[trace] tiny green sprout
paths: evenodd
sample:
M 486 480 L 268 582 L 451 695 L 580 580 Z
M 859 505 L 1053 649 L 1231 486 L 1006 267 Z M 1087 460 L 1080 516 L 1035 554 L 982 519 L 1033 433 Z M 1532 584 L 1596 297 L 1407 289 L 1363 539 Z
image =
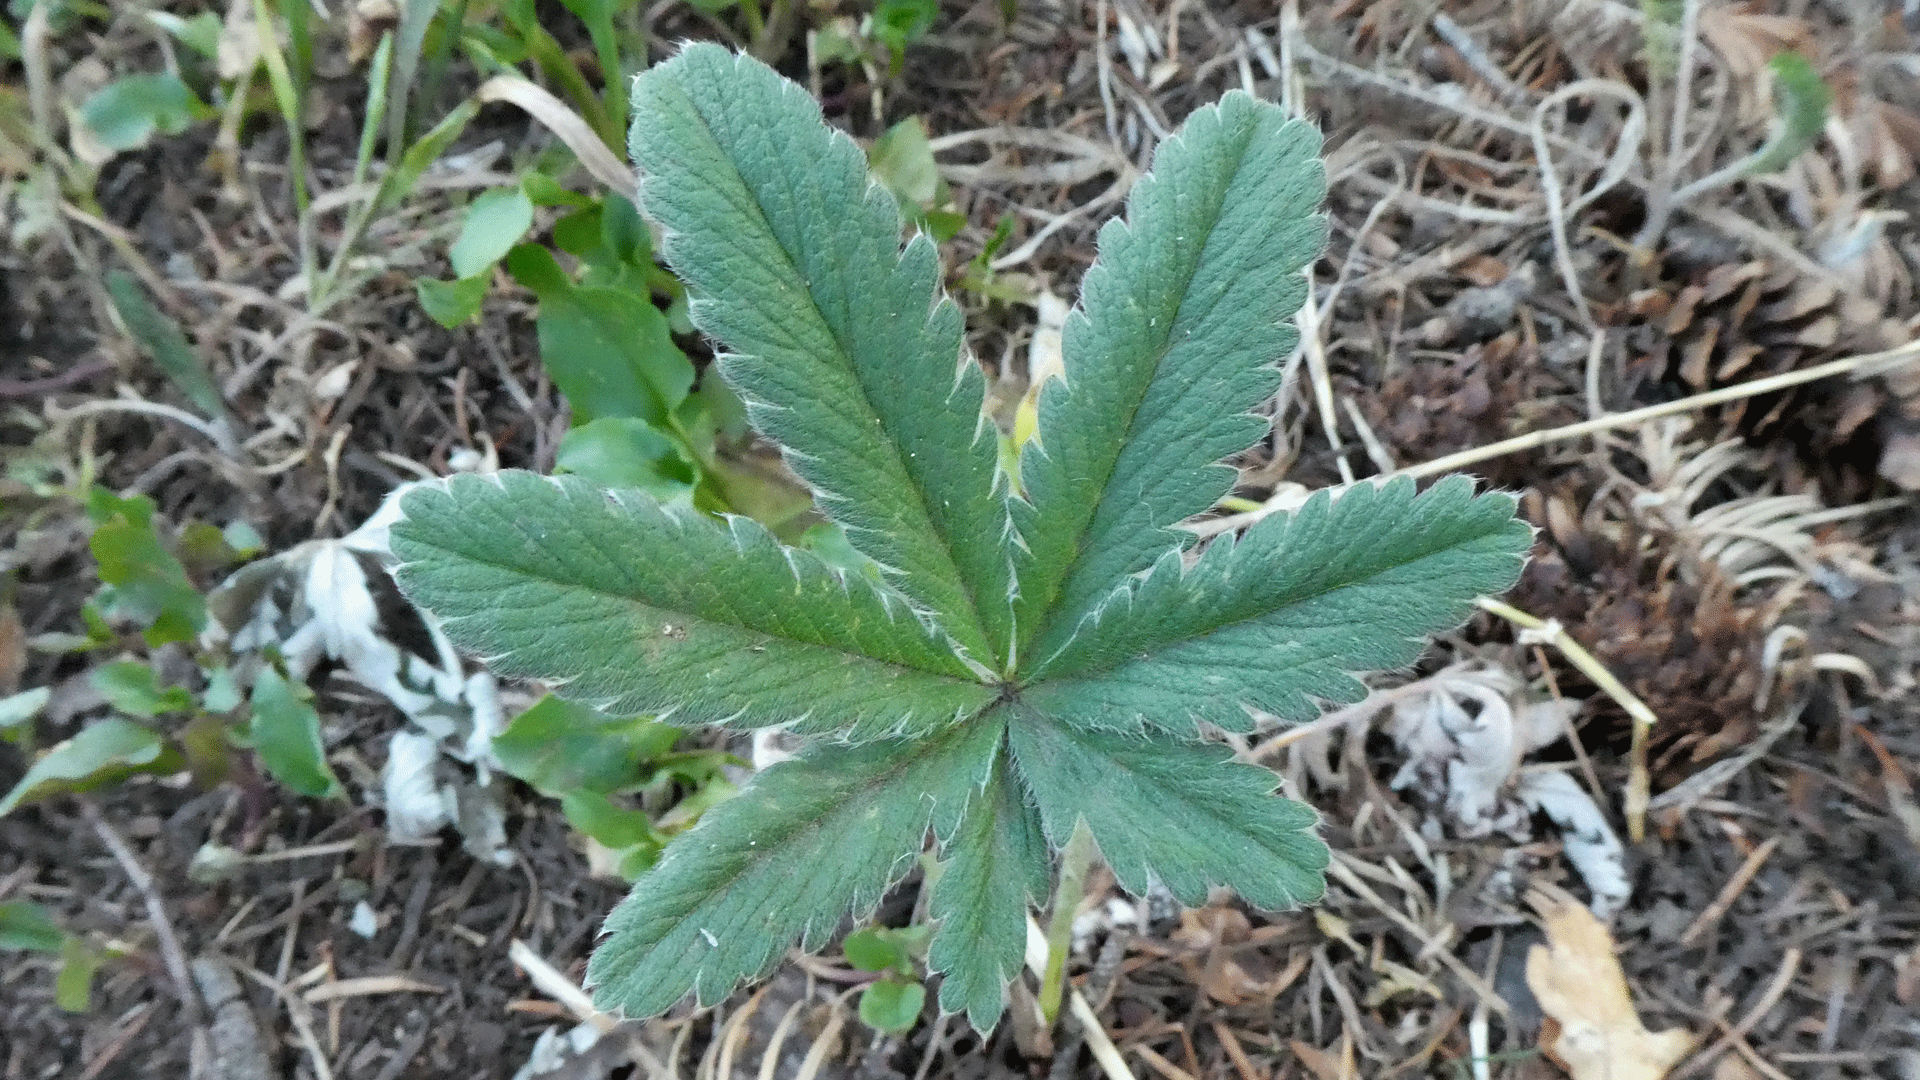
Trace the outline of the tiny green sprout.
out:
M 1277 777 L 1202 736 L 1208 730 L 1251 731 L 1256 710 L 1294 722 L 1366 692 L 1351 672 L 1411 664 L 1429 635 L 1459 624 L 1477 596 L 1509 587 L 1531 538 L 1509 499 L 1452 477 L 1419 494 L 1407 479 L 1328 493 L 1204 546 L 1177 525 L 1227 496 L 1236 474 L 1223 464 L 1266 430 L 1252 412 L 1278 390 L 1310 264 L 1325 243 L 1318 133 L 1243 92 L 1194 113 L 1134 187 L 1125 220 L 1107 223 L 1063 338 L 1064 372 L 1039 394 L 1037 431 L 1005 469 L 957 308 L 941 294 L 936 246 L 923 234 L 902 245 L 899 200 L 871 180 L 859 147 L 824 124 L 816 102 L 765 66 L 712 45 L 695 45 L 635 81 L 631 149 L 642 176 L 640 206 L 664 231 L 663 257 L 688 285 L 691 321 L 720 345 L 719 370 L 854 548 L 879 569 L 862 574 L 782 543 L 760 525 L 569 477 L 467 475 L 409 494 L 391 537 L 401 586 L 502 674 L 550 681 L 561 694 L 612 713 L 818 736 L 794 759 L 768 768 L 672 843 L 611 917 L 588 972 L 600 1004 L 638 1017 L 662 1012 L 689 994 L 706 1006 L 773 968 L 793 944 L 822 948 L 849 912 L 864 917 L 934 840 L 941 866 L 928 899 L 927 969 L 940 975 L 939 1007 L 991 1029 L 1022 966 L 1031 904 L 1045 895 L 1056 852 L 1083 823 L 1120 885 L 1139 894 L 1156 882 L 1190 905 L 1223 884 L 1260 909 L 1284 909 L 1318 899 L 1329 857 L 1310 807 L 1276 796 Z

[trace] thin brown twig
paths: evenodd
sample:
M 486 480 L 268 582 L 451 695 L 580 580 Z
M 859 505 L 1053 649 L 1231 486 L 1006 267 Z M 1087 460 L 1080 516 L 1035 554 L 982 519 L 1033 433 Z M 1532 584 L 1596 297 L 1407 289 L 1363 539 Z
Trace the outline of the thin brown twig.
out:
M 1691 947 L 1702 933 L 1725 914 L 1780 843 L 1780 836 L 1769 838 L 1751 852 L 1709 905 L 1680 936 L 1678 943 L 1681 948 Z
M 94 1080 L 123 1053 L 132 1041 L 148 1024 L 156 1013 L 153 1008 L 143 1008 L 130 1023 L 125 1024 L 113 1040 L 94 1057 L 77 1076 L 74 1080 Z
M 1670 1074 L 1668 1080 L 1682 1080 L 1705 1069 L 1729 1047 L 1744 1045 L 1744 1037 L 1784 995 L 1800 965 L 1802 951 L 1796 947 L 1790 947 L 1786 951 L 1775 977 L 1758 1002 L 1734 1025 L 1727 1027 L 1723 1020 L 1715 1020 L 1724 1029 L 1719 1039 L 1699 1052 L 1691 1059 Z
M 0 380 L 0 400 L 28 400 L 43 397 L 91 380 L 114 370 L 113 362 L 105 360 L 95 360 L 75 365 L 58 374 L 38 379 L 24 380 Z
M 1247 1056 L 1238 1039 L 1222 1020 L 1215 1018 L 1211 1022 L 1211 1028 L 1224 1049 L 1241 1080 L 1260 1080 L 1259 1072 Z
M 144 900 L 149 919 L 152 923 L 164 964 L 192 1028 L 201 1028 L 205 1017 L 202 1003 L 190 979 L 185 957 L 153 878 L 118 834 L 90 801 L 81 801 L 80 808 L 83 816 L 108 849 Z

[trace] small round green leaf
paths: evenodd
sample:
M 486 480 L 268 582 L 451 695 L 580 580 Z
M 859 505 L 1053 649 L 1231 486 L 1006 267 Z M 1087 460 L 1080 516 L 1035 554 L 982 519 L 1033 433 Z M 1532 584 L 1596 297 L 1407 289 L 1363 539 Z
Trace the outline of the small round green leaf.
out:
M 94 688 L 102 693 L 113 708 L 130 716 L 149 718 L 165 713 L 186 711 L 193 706 L 191 695 L 182 687 L 158 687 L 156 673 L 147 664 L 137 661 L 123 661 L 104 665 L 91 672 L 89 679 Z
M 925 987 L 918 982 L 895 978 L 890 976 L 871 984 L 862 994 L 859 1007 L 861 1019 L 874 1029 L 890 1034 L 902 1034 L 911 1029 L 920 1017 L 925 1001 Z
M 658 758 L 670 752 L 682 733 L 678 728 L 646 718 L 611 718 L 585 705 L 548 695 L 513 719 L 493 743 L 493 750 L 505 771 L 550 796 L 579 791 L 606 794 L 633 789 L 653 779 Z
M 850 964 L 862 971 L 883 972 L 911 962 L 898 942 L 876 928 L 865 928 L 849 935 L 842 946 Z
M 128 76 L 111 82 L 93 95 L 80 109 L 81 119 L 94 138 L 111 151 L 131 150 L 143 145 L 155 134 L 180 134 L 207 109 L 179 77 L 171 74 L 154 73 Z
M 429 317 L 444 327 L 451 329 L 475 319 L 479 314 L 487 292 L 489 282 L 486 276 L 475 276 L 448 281 L 431 278 L 420 278 L 415 280 L 416 295 Z
M 533 201 L 520 186 L 487 191 L 474 200 L 463 224 L 461 234 L 450 249 L 449 256 L 457 278 L 466 279 L 482 275 L 509 252 L 526 234 L 532 225 Z

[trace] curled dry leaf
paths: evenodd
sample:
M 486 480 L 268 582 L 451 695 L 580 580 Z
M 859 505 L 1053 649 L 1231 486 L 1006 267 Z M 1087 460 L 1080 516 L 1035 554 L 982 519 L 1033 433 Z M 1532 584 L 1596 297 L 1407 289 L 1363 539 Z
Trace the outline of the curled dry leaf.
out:
M 520 76 L 507 74 L 490 77 L 476 92 L 476 99 L 484 103 L 504 101 L 518 106 L 562 141 L 576 156 L 589 173 L 611 191 L 630 201 L 637 198 L 636 182 L 632 173 L 583 118 L 552 93 Z
M 1548 941 L 1531 949 L 1526 966 L 1527 982 L 1549 1020 L 1541 1029 L 1541 1048 L 1576 1080 L 1659 1080 L 1694 1046 L 1693 1035 L 1679 1028 L 1649 1033 L 1637 1015 L 1610 937 L 1602 923 L 1565 891 L 1552 886 L 1537 886 L 1528 896 L 1529 904 L 1539 913 Z

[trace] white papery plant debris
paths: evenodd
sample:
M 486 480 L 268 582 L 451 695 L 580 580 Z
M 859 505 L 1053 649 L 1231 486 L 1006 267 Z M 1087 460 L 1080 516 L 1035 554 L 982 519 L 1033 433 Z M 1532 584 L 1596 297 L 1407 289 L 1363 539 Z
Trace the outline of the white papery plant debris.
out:
M 513 1080 L 529 1080 L 546 1075 L 559 1075 L 561 1070 L 568 1070 L 567 1074 L 587 1080 L 606 1077 L 613 1069 L 625 1063 L 617 1059 L 610 1060 L 605 1066 L 586 1073 L 572 1067 L 601 1040 L 602 1032 L 591 1023 L 582 1023 L 564 1032 L 558 1026 L 547 1028 L 539 1035 L 526 1063 L 514 1075 Z
M 1630 895 L 1622 845 L 1602 809 L 1568 773 L 1557 770 L 1522 766 L 1526 755 L 1561 738 L 1582 702 L 1570 700 L 1523 701 L 1519 679 L 1499 668 L 1472 666 L 1447 671 L 1427 681 L 1427 688 L 1393 703 L 1388 731 L 1409 758 L 1390 783 L 1395 790 L 1412 790 L 1441 811 L 1456 835 L 1465 839 L 1501 835 L 1521 843 L 1532 839 L 1536 811 L 1558 825 L 1566 857 L 1589 886 L 1593 914 L 1604 920 L 1620 910 Z M 1425 830 L 1437 835 L 1441 822 L 1430 818 Z
M 231 652 L 242 675 L 249 678 L 269 648 L 282 655 L 290 679 L 306 681 L 322 663 L 337 662 L 346 676 L 394 704 L 410 722 L 391 736 L 381 791 L 390 836 L 398 842 L 422 842 L 449 824 L 458 828 L 468 852 L 503 866 L 512 860 L 505 846 L 505 814 L 491 744 L 507 720 L 496 681 L 484 671 L 470 674 L 436 623 L 403 600 L 386 573 L 388 529 L 400 516 L 399 502 L 417 483 L 397 487 L 367 521 L 345 537 L 310 541 L 237 570 L 209 597 L 209 623 L 201 644 Z

